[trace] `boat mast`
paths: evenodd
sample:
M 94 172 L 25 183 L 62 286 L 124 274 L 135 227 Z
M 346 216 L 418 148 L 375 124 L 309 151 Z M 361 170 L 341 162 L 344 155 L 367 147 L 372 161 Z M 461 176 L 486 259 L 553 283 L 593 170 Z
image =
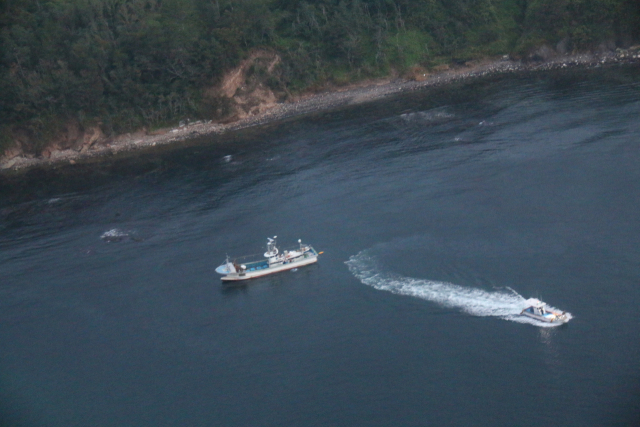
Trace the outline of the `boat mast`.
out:
M 276 246 L 276 242 L 277 236 L 272 237 L 274 238 L 268 238 L 267 248 L 267 252 L 264 253 L 264 256 L 269 259 L 269 263 L 272 263 L 277 255 L 278 254 L 278 250 Z

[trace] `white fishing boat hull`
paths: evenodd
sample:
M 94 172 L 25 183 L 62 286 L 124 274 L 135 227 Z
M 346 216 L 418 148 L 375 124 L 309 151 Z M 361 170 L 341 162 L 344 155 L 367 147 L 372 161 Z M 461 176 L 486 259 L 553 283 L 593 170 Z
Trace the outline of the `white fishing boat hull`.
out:
M 226 260 L 223 264 L 216 268 L 216 272 L 224 276 L 220 279 L 225 282 L 241 281 L 264 276 L 288 270 L 290 270 L 317 262 L 319 256 L 323 252 L 317 252 L 312 246 L 305 244 L 299 239 L 299 247 L 291 250 L 286 250 L 281 253 L 276 246 L 276 241 L 277 235 L 272 238 L 268 238 L 267 250 L 264 254 L 262 259 L 257 259 L 253 256 L 247 256 L 231 261 L 228 256 Z
M 550 309 L 546 305 L 546 304 L 536 299 L 530 299 L 531 305 L 523 310 L 522 309 L 521 315 L 543 322 L 557 324 L 569 322 L 569 318 L 565 313 Z
M 265 269 L 260 270 L 231 273 L 226 275 L 221 278 L 222 282 L 241 281 L 264 276 L 296 268 L 315 263 L 316 263 L 319 257 L 310 255 L 309 257 L 296 261 L 269 267 Z
M 528 317 L 544 322 L 551 323 L 564 323 L 568 321 L 565 317 L 564 315 L 543 316 L 532 314 L 523 311 L 522 315 Z

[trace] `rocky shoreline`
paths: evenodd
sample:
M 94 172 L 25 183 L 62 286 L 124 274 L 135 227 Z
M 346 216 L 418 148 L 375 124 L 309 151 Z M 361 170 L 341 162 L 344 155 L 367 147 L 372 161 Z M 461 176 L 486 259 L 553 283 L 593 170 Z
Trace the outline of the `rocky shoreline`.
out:
M 52 167 L 83 162 L 98 161 L 102 158 L 111 158 L 151 149 L 153 147 L 174 145 L 179 146 L 186 141 L 203 136 L 220 135 L 251 127 L 272 123 L 317 112 L 328 111 L 342 107 L 370 102 L 389 96 L 433 86 L 437 86 L 486 76 L 528 71 L 539 71 L 580 67 L 591 68 L 616 64 L 640 63 L 640 45 L 626 50 L 618 49 L 614 52 L 582 54 L 555 58 L 540 62 L 514 61 L 507 57 L 496 60 L 471 63 L 457 68 L 443 69 L 436 73 L 415 75 L 408 79 L 403 79 L 371 81 L 301 97 L 293 101 L 276 104 L 263 112 L 226 124 L 199 121 L 192 123 L 184 123 L 175 128 L 149 134 L 142 132 L 117 136 L 104 144 L 95 144 L 90 140 L 79 151 L 71 149 L 52 151 L 45 157 L 6 156 L 0 159 L 0 174 L 12 174 L 24 172 L 35 168 Z

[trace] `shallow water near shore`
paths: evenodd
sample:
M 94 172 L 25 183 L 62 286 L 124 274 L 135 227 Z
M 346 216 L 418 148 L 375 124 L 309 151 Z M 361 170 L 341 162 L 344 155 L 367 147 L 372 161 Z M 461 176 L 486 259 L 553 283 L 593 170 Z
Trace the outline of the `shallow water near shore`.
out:
M 640 262 L 640 74 L 636 66 L 611 69 L 560 71 L 497 77 L 418 91 L 372 103 L 239 132 L 221 139 L 193 141 L 188 147 L 77 167 L 35 171 L 0 182 L 0 425 L 52 426 L 191 425 L 247 426 L 532 425 L 551 423 L 567 426 L 640 425 Z M 299 237 L 323 253 L 318 264 L 232 286 L 223 286 L 213 269 L 229 256 L 264 252 L 267 237 L 276 235 L 282 247 L 294 245 Z M 517 316 L 528 298 L 538 298 L 573 316 L 567 324 L 548 328 Z

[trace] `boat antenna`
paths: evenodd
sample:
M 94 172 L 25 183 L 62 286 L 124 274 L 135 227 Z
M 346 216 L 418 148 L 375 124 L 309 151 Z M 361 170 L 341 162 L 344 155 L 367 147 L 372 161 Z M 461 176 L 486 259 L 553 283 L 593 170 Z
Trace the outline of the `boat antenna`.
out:
M 273 239 L 268 237 L 267 252 L 263 255 L 267 258 L 275 257 L 278 253 L 278 249 L 276 247 L 275 239 L 278 237 L 274 235 Z

